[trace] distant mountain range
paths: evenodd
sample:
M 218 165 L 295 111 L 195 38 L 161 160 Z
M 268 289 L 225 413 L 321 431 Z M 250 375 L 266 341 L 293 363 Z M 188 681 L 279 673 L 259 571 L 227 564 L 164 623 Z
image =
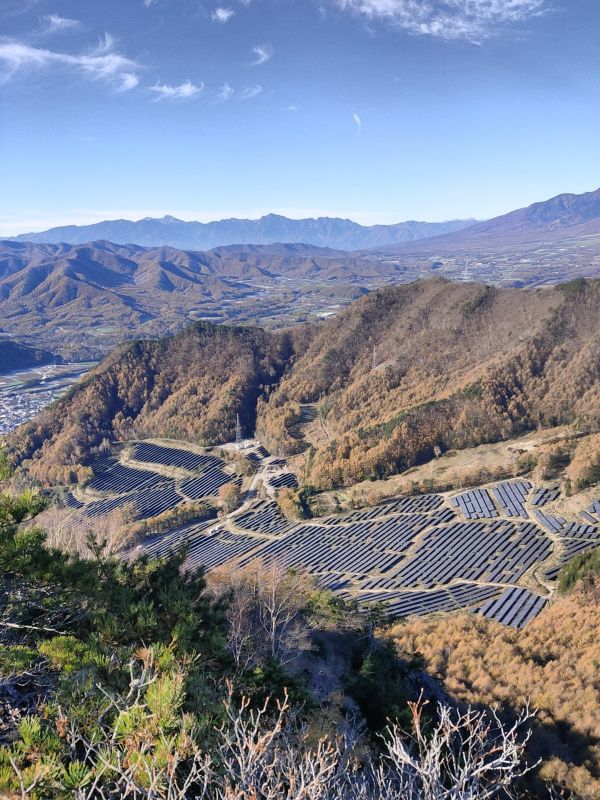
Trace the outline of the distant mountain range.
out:
M 136 244 L 149 247 L 166 246 L 190 250 L 205 250 L 227 245 L 252 244 L 300 243 L 345 250 L 366 249 L 416 240 L 421 238 L 441 235 L 462 229 L 473 224 L 475 220 L 455 220 L 437 223 L 409 221 L 391 225 L 364 226 L 347 219 L 325 217 L 296 220 L 270 213 L 257 220 L 229 219 L 206 223 L 182 221 L 169 215 L 159 219 L 147 218 L 138 221 L 122 220 L 105 221 L 85 226 L 74 225 L 54 228 L 40 233 L 28 233 L 17 236 L 12 240 L 39 243 L 59 243 L 82 244 L 92 241 L 105 240 L 118 244 Z
M 194 319 L 243 322 L 276 327 L 334 314 L 341 306 L 384 284 L 407 283 L 421 277 L 435 276 L 507 286 L 547 286 L 576 278 L 600 276 L 600 190 L 580 195 L 566 194 L 460 230 L 419 240 L 358 250 L 350 229 L 359 228 L 364 241 L 367 233 L 387 226 L 366 229 L 344 220 L 292 220 L 271 216 L 255 222 L 230 221 L 231 231 L 247 224 L 246 235 L 267 237 L 268 230 L 287 239 L 310 229 L 314 235 L 339 241 L 345 228 L 352 242 L 352 251 L 295 243 L 226 245 L 208 250 L 185 250 L 166 245 L 148 247 L 101 240 L 78 244 L 0 240 L 0 334 L 72 358 L 100 357 L 117 342 L 141 336 L 153 338 L 177 332 Z M 71 228 L 83 238 L 116 225 L 130 226 L 126 230 L 192 228 L 196 224 L 167 221 L 146 220 L 139 223 L 105 223 L 87 228 Z
M 396 252 L 425 252 L 433 249 L 442 252 L 450 252 L 488 249 L 501 250 L 539 242 L 548 243 L 593 237 L 600 235 L 600 189 L 582 194 L 561 194 L 557 196 L 465 228 L 433 237 L 423 238 L 418 241 L 385 247 Z

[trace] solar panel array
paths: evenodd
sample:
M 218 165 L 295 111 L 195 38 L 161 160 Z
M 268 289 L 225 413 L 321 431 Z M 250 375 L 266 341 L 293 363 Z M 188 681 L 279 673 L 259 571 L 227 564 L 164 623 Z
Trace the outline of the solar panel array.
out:
M 536 617 L 547 603 L 547 598 L 534 594 L 523 588 L 512 588 L 503 592 L 498 598 L 490 600 L 480 609 L 479 613 L 486 618 L 495 620 L 506 625 L 517 628 L 521 628 Z
M 552 544 L 533 522 L 517 524 L 507 520 L 498 520 L 488 525 L 480 522 L 456 523 L 452 525 L 434 528 L 428 532 L 411 559 L 401 568 L 396 576 L 399 584 L 407 586 L 416 585 L 431 587 L 437 584 L 446 584 L 457 578 L 498 583 L 515 583 L 532 565 L 545 559 L 551 554 Z
M 117 494 L 125 494 L 132 491 L 150 487 L 160 483 L 162 477 L 154 472 L 127 467 L 112 459 L 105 459 L 100 464 L 94 464 L 94 477 L 89 483 L 87 487 L 95 491 Z
M 361 574 L 373 572 L 385 573 L 404 559 L 402 554 L 415 542 L 417 535 L 432 523 L 426 515 L 410 515 L 376 522 L 371 521 L 335 527 L 312 524 L 301 524 L 294 527 L 282 539 L 267 542 L 255 552 L 254 556 L 270 561 L 274 560 L 286 565 L 305 569 L 311 573 L 332 572 Z
M 560 496 L 560 489 L 556 486 L 546 488 L 539 488 L 534 494 L 531 500 L 532 505 L 537 506 L 542 506 L 555 501 Z
M 285 533 L 294 526 L 282 516 L 276 503 L 269 501 L 260 501 L 253 506 L 252 510 L 231 517 L 235 527 L 250 531 L 262 533 L 269 535 L 279 535 Z
M 430 591 L 403 591 L 372 593 L 360 593 L 359 598 L 362 603 L 383 603 L 386 613 L 393 617 L 420 616 L 432 613 L 454 611 L 467 608 L 474 609 L 489 600 L 498 596 L 502 590 L 496 587 L 463 582 L 457 582 L 451 586 Z M 346 597 L 351 596 L 346 592 Z
M 175 536 L 171 535 L 157 539 L 143 545 L 144 552 L 151 556 L 158 557 L 185 548 L 187 552 L 184 569 L 189 570 L 194 570 L 202 568 L 209 569 L 214 568 L 230 561 L 244 554 L 256 546 L 256 539 L 222 530 L 206 531 L 210 526 L 214 526 L 215 520 L 187 526 L 177 531 Z
M 291 488 L 295 488 L 299 485 L 296 477 L 293 473 L 285 472 L 269 478 L 269 485 L 277 489 L 286 487 Z
M 502 509 L 507 516 L 512 517 L 521 517 L 527 519 L 528 515 L 524 506 L 528 494 L 534 485 L 528 480 L 520 480 L 518 481 L 507 481 L 497 484 L 493 487 L 493 491 Z
M 370 507 L 305 522 L 294 522 L 283 517 L 276 503 L 269 500 L 257 501 L 218 524 L 213 521 L 191 524 L 147 540 L 141 548 L 151 556 L 160 556 L 184 546 L 187 550 L 186 568 L 213 568 L 233 560 L 243 565 L 257 558 L 308 570 L 320 584 L 365 603 L 383 603 L 388 614 L 399 616 L 467 608 L 508 625 L 521 627 L 538 614 L 547 599 L 519 586 L 524 576 L 547 562 L 553 565 L 544 572 L 546 578 L 555 578 L 562 564 L 576 553 L 600 544 L 600 501 L 595 501 L 574 523 L 555 513 L 551 506 L 560 494 L 557 486 L 536 488 L 528 480 L 509 480 L 484 488 L 469 489 L 447 500 L 436 494 L 406 496 Z M 109 458 L 97 463 L 90 489 L 109 495 L 84 505 L 70 492 L 65 496 L 65 504 L 93 517 L 132 502 L 140 516 L 151 517 L 182 502 L 216 495 L 224 483 L 242 484 L 240 477 L 227 473 L 224 462 L 215 456 L 147 442 L 134 443 L 132 457 L 143 464 L 175 467 L 193 474 L 183 478 L 169 478 L 149 469 L 135 469 Z M 282 471 L 267 478 L 272 487 L 297 486 L 296 475 L 286 470 L 285 459 L 271 459 L 265 449 L 257 445 L 244 453 L 253 463 L 279 467 Z
M 219 469 L 215 469 L 197 478 L 194 478 L 182 481 L 179 485 L 180 491 L 187 497 L 193 500 L 197 500 L 206 497 L 214 497 L 218 496 L 219 490 L 224 484 L 231 483 L 240 486 L 242 482 L 241 479 L 232 476 Z
M 83 503 L 69 492 L 65 495 L 65 506 L 75 509 L 81 509 L 86 516 L 95 517 L 109 513 L 126 505 L 131 507 L 136 517 L 147 519 L 157 516 L 186 502 L 217 496 L 221 487 L 226 483 L 243 484 L 240 476 L 225 471 L 225 461 L 211 454 L 196 453 L 177 447 L 167 447 L 150 442 L 136 442 L 132 449 L 133 459 L 147 465 L 170 466 L 185 470 L 191 476 L 186 478 L 168 477 L 149 468 L 139 468 L 126 465 L 114 458 L 106 457 L 93 464 L 94 476 L 86 488 L 98 495 L 106 495 L 97 499 L 93 495 L 87 503 Z
M 206 454 L 200 454 L 179 448 L 167 447 L 149 442 L 141 442 L 135 444 L 132 451 L 132 458 L 137 461 L 154 464 L 177 467 L 191 471 L 195 471 L 223 466 L 222 460 L 212 455 Z
M 451 499 L 451 506 L 455 508 L 459 508 L 465 518 L 470 519 L 494 518 L 498 516 L 498 512 L 489 493 L 486 489 L 477 489 L 463 493 Z

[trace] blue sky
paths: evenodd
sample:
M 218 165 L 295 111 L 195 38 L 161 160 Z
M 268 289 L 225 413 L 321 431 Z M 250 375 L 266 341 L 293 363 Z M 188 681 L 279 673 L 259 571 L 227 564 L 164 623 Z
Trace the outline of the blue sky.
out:
M 0 235 L 107 218 L 173 215 L 202 221 L 230 216 L 256 217 L 271 210 L 293 216 L 337 215 L 366 223 L 492 216 L 565 191 L 580 192 L 600 187 L 600 2 L 591 0 L 163 0 L 0 0 Z

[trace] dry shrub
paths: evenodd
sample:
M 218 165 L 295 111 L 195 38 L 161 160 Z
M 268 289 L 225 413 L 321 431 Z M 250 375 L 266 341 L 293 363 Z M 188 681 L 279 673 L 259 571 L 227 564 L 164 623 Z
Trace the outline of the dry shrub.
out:
M 79 511 L 53 505 L 35 519 L 35 527 L 39 527 L 46 532 L 48 546 L 86 558 L 92 555 L 90 544 L 91 540 L 103 546 L 103 552 L 107 555 L 117 554 L 130 543 L 132 536 L 127 524 L 129 517 L 127 509 L 117 509 L 108 514 L 93 518 L 87 517 Z

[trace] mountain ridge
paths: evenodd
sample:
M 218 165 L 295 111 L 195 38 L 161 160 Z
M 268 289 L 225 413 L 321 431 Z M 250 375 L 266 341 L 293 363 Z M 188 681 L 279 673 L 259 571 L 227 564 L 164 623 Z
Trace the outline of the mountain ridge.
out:
M 169 215 L 159 218 L 146 217 L 135 221 L 123 219 L 109 220 L 82 226 L 61 226 L 41 232 L 34 232 L 8 237 L 7 241 L 80 244 L 97 240 L 107 240 L 117 244 L 135 244 L 152 247 L 166 245 L 187 250 L 207 250 L 229 245 L 293 243 L 330 247 L 345 250 L 365 249 L 442 234 L 473 224 L 476 220 L 454 220 L 432 223 L 413 220 L 387 225 L 364 226 L 349 219 L 334 217 L 307 218 L 298 220 L 275 214 L 267 214 L 255 220 L 249 219 L 229 218 L 206 223 L 182 220 Z
M 600 188 L 583 194 L 562 193 L 546 200 L 535 202 L 527 206 L 472 225 L 465 229 L 419 240 L 413 243 L 401 243 L 397 245 L 383 246 L 382 250 L 394 250 L 401 253 L 415 252 L 463 250 L 487 247 L 499 250 L 517 244 L 535 243 L 541 236 L 545 242 L 554 242 L 564 239 L 600 235 Z
M 600 280 L 578 280 L 549 291 L 497 288 L 436 278 L 372 291 L 330 320 L 269 333 L 259 328 L 197 323 L 174 337 L 119 346 L 64 400 L 10 435 L 8 442 L 16 463 L 33 459 L 31 468 L 38 477 L 63 479 L 89 458 L 102 439 L 128 438 L 144 432 L 215 444 L 231 440 L 238 411 L 248 431 L 253 430 L 272 453 L 286 455 L 308 453 L 305 469 L 308 482 L 317 489 L 326 489 L 374 477 L 387 477 L 433 457 L 434 446 L 452 450 L 507 439 L 536 427 L 575 423 L 597 429 L 600 424 L 600 365 L 597 354 L 600 343 Z M 331 437 L 319 444 L 304 438 L 302 409 L 309 404 L 320 414 Z

